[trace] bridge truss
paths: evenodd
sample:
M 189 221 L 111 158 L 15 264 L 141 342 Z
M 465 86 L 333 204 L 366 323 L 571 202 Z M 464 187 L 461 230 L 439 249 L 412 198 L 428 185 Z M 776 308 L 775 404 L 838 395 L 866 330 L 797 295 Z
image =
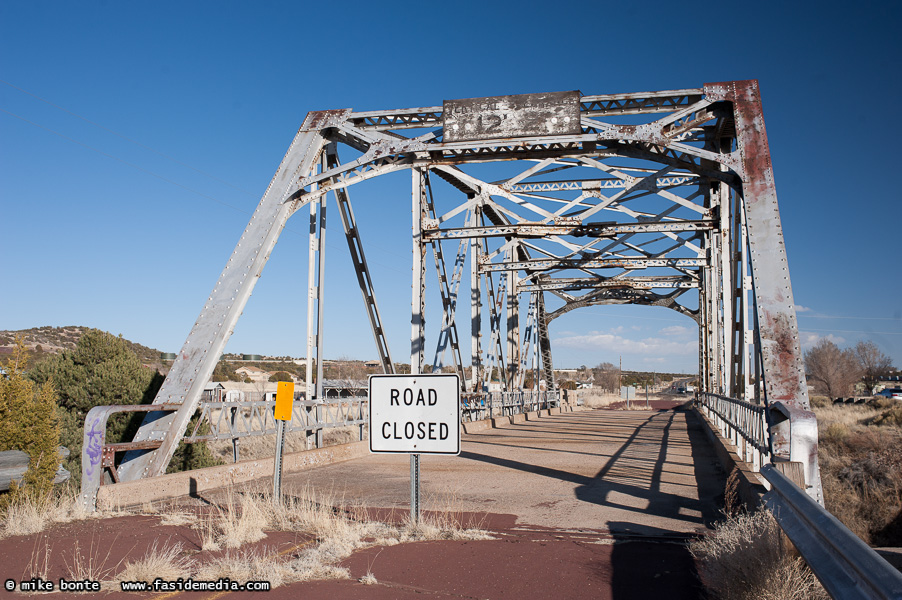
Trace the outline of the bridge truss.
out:
M 528 377 L 554 387 L 549 323 L 572 310 L 593 305 L 628 304 L 667 307 L 695 321 L 699 329 L 700 389 L 769 408 L 771 457 L 803 463 L 809 494 L 821 498 L 816 456 L 816 423 L 809 407 L 792 294 L 757 81 L 735 81 L 682 90 L 632 94 L 586 95 L 570 92 L 445 101 L 442 106 L 382 111 L 329 110 L 309 113 L 247 226 L 154 402 L 180 407 L 169 414 L 151 413 L 134 440 L 158 448 L 130 451 L 118 471 L 124 482 L 163 474 L 287 219 L 303 209 L 309 214 L 310 232 L 306 400 L 322 399 L 324 237 L 328 196 L 336 200 L 376 347 L 386 373 L 394 368 L 349 193 L 354 185 L 390 172 L 411 172 L 413 274 L 410 369 L 455 368 L 467 393 L 480 393 L 492 382 L 508 393 L 522 389 Z M 441 298 L 435 352 L 425 346 L 426 280 L 434 268 Z M 469 341 L 469 365 L 461 347 Z

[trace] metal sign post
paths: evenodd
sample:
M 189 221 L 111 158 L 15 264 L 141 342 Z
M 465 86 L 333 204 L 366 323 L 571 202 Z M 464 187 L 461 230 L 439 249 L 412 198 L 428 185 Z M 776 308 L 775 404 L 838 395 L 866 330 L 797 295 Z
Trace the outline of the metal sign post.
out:
M 411 498 L 410 507 L 411 515 L 411 520 L 414 524 L 419 523 L 421 511 L 420 508 L 421 495 L 420 490 L 420 454 L 410 454 L 410 464 Z
M 459 379 L 456 374 L 433 374 L 429 375 L 372 375 L 369 379 L 369 444 L 371 453 L 405 453 L 410 455 L 411 501 L 411 520 L 415 523 L 419 521 L 421 510 L 420 475 L 420 454 L 447 454 L 456 455 L 460 453 L 460 392 Z
M 294 382 L 279 382 L 277 386 L 276 402 L 274 412 L 274 418 L 277 422 L 277 436 L 275 453 L 273 487 L 273 503 L 277 505 L 281 504 L 281 482 L 283 467 L 284 436 L 285 422 L 291 420 L 293 402 Z

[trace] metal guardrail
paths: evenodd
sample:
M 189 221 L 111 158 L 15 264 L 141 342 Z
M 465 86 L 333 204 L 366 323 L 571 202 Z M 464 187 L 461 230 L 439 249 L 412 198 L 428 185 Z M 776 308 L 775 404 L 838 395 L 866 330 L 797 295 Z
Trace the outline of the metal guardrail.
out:
M 461 405 L 462 420 L 466 422 L 481 420 L 497 416 L 507 416 L 552 408 L 560 405 L 560 391 L 554 390 L 549 391 L 529 390 L 508 392 L 492 392 L 461 395 Z
M 8 491 L 13 481 L 20 484 L 28 469 L 30 461 L 29 454 L 19 450 L 8 450 L 6 451 L 0 451 L 0 491 Z M 66 481 L 70 478 L 70 473 L 60 463 L 51 483 L 56 484 Z M 61 446 L 57 448 L 61 460 L 65 460 L 70 453 L 68 448 Z
M 867 599 L 872 600 L 902 599 L 902 574 L 893 567 L 785 475 L 771 465 L 761 467 L 761 473 L 773 487 L 764 497 L 765 504 L 830 595 L 834 598 L 845 600 Z
M 724 437 L 732 442 L 743 460 L 752 466 L 753 471 L 758 472 L 769 459 L 771 452 L 765 406 L 716 394 L 702 392 L 698 393 L 698 402 L 703 411 L 716 425 Z

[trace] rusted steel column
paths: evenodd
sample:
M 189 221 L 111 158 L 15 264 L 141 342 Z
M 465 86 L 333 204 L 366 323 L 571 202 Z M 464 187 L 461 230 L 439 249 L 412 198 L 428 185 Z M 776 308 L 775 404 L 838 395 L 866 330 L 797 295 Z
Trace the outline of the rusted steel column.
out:
M 737 149 L 740 156 L 743 202 L 745 207 L 749 240 L 749 256 L 753 277 L 767 404 L 778 409 L 771 411 L 771 429 L 773 448 L 776 457 L 802 463 L 805 467 L 807 492 L 819 501 L 823 501 L 817 458 L 817 422 L 810 410 L 797 322 L 765 126 L 757 80 L 748 80 L 704 85 L 706 96 L 732 102 L 737 135 Z

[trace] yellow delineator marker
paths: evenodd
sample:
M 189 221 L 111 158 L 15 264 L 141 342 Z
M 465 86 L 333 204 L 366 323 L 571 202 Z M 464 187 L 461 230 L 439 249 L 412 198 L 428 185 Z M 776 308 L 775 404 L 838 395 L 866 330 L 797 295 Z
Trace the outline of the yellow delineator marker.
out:
M 273 500 L 276 505 L 280 504 L 281 497 L 282 458 L 284 447 L 284 437 L 285 421 L 291 421 L 294 390 L 294 382 L 278 382 L 273 418 L 277 421 L 277 436 L 274 466 L 273 489 Z
M 293 402 L 294 388 L 294 382 L 278 382 L 274 415 L 275 420 L 291 420 Z

